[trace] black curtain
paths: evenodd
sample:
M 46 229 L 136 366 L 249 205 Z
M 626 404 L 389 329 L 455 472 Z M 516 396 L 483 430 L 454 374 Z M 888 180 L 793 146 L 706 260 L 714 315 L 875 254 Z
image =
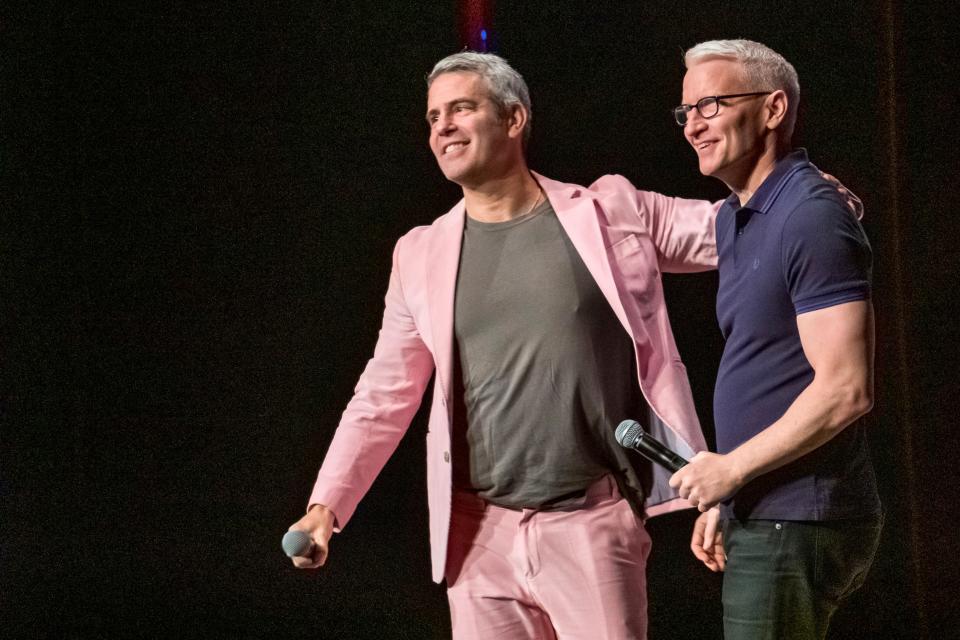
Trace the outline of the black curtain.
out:
M 346 530 L 334 538 L 329 566 L 315 573 L 295 572 L 279 550 L 280 536 L 302 510 L 342 409 L 375 341 L 394 241 L 409 228 L 432 221 L 458 200 L 458 189 L 444 180 L 426 147 L 424 76 L 438 58 L 460 49 L 457 3 L 293 2 L 249 7 L 212 2 L 150 7 L 28 3 L 0 8 L 0 158 L 2 230 L 0 234 L 0 635 L 12 637 L 313 637 L 442 638 L 450 635 L 444 590 L 430 582 L 424 468 L 425 415 L 421 414 Z M 906 8 L 895 2 L 768 3 L 752 1 L 705 3 L 497 3 L 489 42 L 526 76 L 534 100 L 531 168 L 558 179 L 587 184 L 603 173 L 622 173 L 641 188 L 690 197 L 724 198 L 723 185 L 702 175 L 668 111 L 680 98 L 683 50 L 704 39 L 746 37 L 766 43 L 794 63 L 801 77 L 802 105 L 796 143 L 863 198 L 874 255 L 877 322 L 876 407 L 867 419 L 888 520 L 880 551 L 866 585 L 836 617 L 834 638 L 946 638 L 960 626 L 954 603 L 960 591 L 953 508 L 960 500 L 953 464 L 960 451 L 953 432 L 958 406 L 957 181 L 955 19 L 935 4 Z M 651 520 L 654 551 L 649 570 L 651 638 L 720 637 L 719 578 L 697 564 L 687 549 L 692 512 Z M 714 315 L 715 274 L 666 278 L 668 305 L 708 439 L 712 440 L 711 395 L 722 343 Z

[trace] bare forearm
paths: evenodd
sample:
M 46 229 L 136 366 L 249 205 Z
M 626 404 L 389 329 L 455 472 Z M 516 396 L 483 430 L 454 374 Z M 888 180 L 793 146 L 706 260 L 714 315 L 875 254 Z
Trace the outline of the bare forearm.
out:
M 728 460 L 737 469 L 743 483 L 787 464 L 822 446 L 837 435 L 847 426 L 870 410 L 872 402 L 866 383 L 859 381 L 839 383 L 834 379 L 816 379 L 799 395 L 781 418 L 729 454 Z
M 742 482 L 747 482 L 758 476 L 787 464 L 825 444 L 851 423 L 871 409 L 873 400 L 873 313 L 870 301 L 857 301 L 798 316 L 798 329 L 805 354 L 815 373 L 812 381 L 797 397 L 781 418 L 729 454 L 729 460 L 737 468 Z

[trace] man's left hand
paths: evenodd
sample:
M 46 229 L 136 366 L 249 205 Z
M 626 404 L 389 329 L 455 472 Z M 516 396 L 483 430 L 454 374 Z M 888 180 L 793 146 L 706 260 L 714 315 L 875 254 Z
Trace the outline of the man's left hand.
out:
M 857 195 L 842 184 L 835 176 L 821 171 L 821 176 L 828 182 L 835 187 L 852 215 L 858 220 L 862 220 L 864 213 L 864 206 L 862 201 Z
M 678 490 L 681 497 L 688 500 L 703 513 L 737 491 L 743 484 L 742 476 L 728 456 L 709 452 L 699 452 L 682 468 L 671 477 L 669 482 L 670 486 Z
M 726 557 L 723 545 L 723 533 L 720 524 L 720 515 L 719 508 L 715 507 L 700 515 L 696 520 L 691 538 L 691 549 L 696 557 L 704 563 L 707 568 L 714 572 L 721 572 L 725 570 Z

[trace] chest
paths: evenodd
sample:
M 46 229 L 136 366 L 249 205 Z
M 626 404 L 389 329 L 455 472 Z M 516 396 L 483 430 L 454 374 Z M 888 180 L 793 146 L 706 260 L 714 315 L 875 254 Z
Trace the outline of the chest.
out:
M 541 330 L 566 323 L 579 316 L 592 317 L 599 313 L 609 313 L 608 304 L 577 251 L 554 216 L 541 216 L 522 225 L 497 232 L 465 230 L 455 293 L 455 314 L 457 334 L 469 336 L 499 330 L 505 325 L 514 327 L 521 318 L 526 323 L 532 319 Z
M 763 333 L 764 328 L 793 318 L 793 308 L 783 271 L 781 251 L 782 226 L 775 214 L 741 209 L 737 211 L 721 211 L 717 219 L 719 285 L 717 299 L 717 315 L 721 330 L 727 339 L 736 331 L 748 331 L 754 334 Z

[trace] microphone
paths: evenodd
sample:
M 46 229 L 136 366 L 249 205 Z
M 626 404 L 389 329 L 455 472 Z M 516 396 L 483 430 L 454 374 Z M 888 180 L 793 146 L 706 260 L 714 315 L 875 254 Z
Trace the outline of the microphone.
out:
M 283 550 L 288 557 L 311 557 L 313 552 L 314 543 L 309 534 L 303 531 L 293 530 L 284 534 L 282 541 L 282 546 Z
M 674 473 L 689 462 L 648 434 L 637 421 L 628 419 L 621 422 L 616 430 L 615 437 L 621 446 L 636 451 L 651 461 L 660 465 Z

